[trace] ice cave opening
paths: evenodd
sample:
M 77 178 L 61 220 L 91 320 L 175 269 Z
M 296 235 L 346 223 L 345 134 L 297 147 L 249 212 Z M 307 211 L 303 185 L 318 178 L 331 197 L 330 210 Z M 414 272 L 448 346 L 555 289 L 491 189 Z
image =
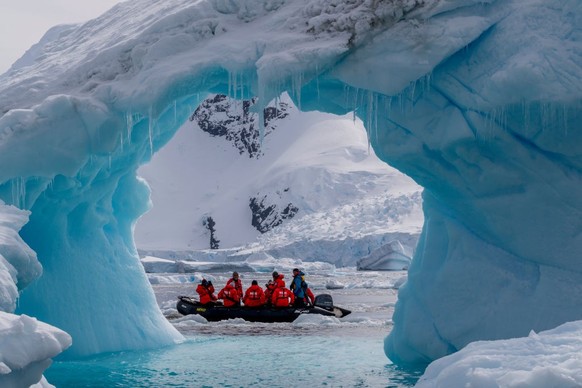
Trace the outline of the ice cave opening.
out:
M 136 252 L 131 231 L 136 220 L 149 205 L 149 192 L 135 171 L 170 139 L 207 92 L 240 96 L 256 95 L 264 102 L 287 90 L 302 110 L 315 109 L 340 115 L 354 110 L 366 126 L 376 155 L 423 185 L 425 222 L 422 236 L 397 305 L 392 332 L 384 344 L 388 357 L 399 364 L 424 364 L 459 349 L 474 340 L 516 337 L 582 318 L 582 266 L 578 253 L 582 251 L 582 197 L 580 191 L 582 143 L 582 100 L 579 4 L 557 2 L 497 2 L 465 1 L 456 5 L 427 7 L 415 2 L 412 9 L 357 24 L 358 18 L 344 20 L 351 28 L 322 23 L 317 6 L 299 10 L 280 1 L 255 9 L 231 7 L 221 2 L 174 5 L 171 13 L 159 13 L 158 4 L 142 11 L 130 24 L 122 11 L 131 12 L 131 5 L 125 3 L 93 24 L 82 26 L 48 49 L 57 50 L 58 61 L 48 53 L 35 65 L 3 75 L 0 91 L 0 200 L 32 212 L 20 234 L 35 252 L 45 272 L 34 282 L 28 271 L 36 265 L 19 262 L 8 274 L 23 278 L 17 312 L 31 315 L 71 333 L 75 345 L 67 353 L 73 357 L 109 351 L 144 348 L 173 343 L 182 338 L 159 311 Z M 104 32 L 86 33 L 100 23 L 110 23 L 134 34 L 114 45 Z M 103 50 L 94 56 L 79 56 L 79 51 L 93 53 L 97 46 Z M 243 30 L 248 40 L 232 38 Z M 201 24 L 213 15 L 219 22 Z M 290 26 L 298 17 L 308 21 Z M 178 33 L 184 27 L 193 35 Z

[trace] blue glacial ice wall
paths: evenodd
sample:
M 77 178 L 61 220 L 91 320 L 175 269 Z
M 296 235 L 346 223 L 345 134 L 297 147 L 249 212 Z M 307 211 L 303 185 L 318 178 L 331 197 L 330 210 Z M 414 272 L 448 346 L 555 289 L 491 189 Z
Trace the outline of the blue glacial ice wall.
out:
M 0 75 L 0 166 L 0 199 L 31 211 L 29 223 L 23 228 L 22 237 L 36 251 L 45 273 L 22 293 L 20 310 L 69 331 L 73 337 L 73 354 L 84 354 L 170 343 L 180 338 L 160 314 L 138 261 L 132 238 L 132 225 L 148 205 L 148 189 L 136 176 L 136 168 L 165 143 L 207 92 L 224 92 L 234 96 L 258 95 L 263 103 L 287 89 L 301 108 L 343 113 L 353 110 L 364 120 L 377 155 L 424 185 L 425 227 L 405 285 L 402 289 L 394 318 L 395 326 L 385 345 L 388 357 L 401 364 L 425 363 L 456 350 L 476 339 L 503 338 L 548 328 L 569 320 L 582 319 L 581 303 L 577 298 L 582 282 L 578 252 L 582 252 L 580 174 L 582 105 L 581 8 L 579 1 L 434 1 L 338 2 L 332 0 L 274 1 L 210 1 L 206 2 L 144 0 L 120 4 L 101 17 L 69 31 L 45 46 L 34 64 Z

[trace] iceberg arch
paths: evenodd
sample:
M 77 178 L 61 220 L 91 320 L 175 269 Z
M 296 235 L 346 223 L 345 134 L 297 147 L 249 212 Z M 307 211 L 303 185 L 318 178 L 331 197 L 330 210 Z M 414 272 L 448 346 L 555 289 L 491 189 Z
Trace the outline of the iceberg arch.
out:
M 394 315 L 394 329 L 384 344 L 389 358 L 400 364 L 425 363 L 457 350 L 473 340 L 509 337 L 547 329 L 569 320 L 582 319 L 582 302 L 576 297 L 582 289 L 582 227 L 580 186 L 582 145 L 582 5 L 575 0 L 494 1 L 395 0 L 382 2 L 318 0 L 210 1 L 205 2 L 143 0 L 121 3 L 100 17 L 47 40 L 30 66 L 13 68 L 0 79 L 0 199 L 32 212 L 21 234 L 38 255 L 45 274 L 22 291 L 19 310 L 68 331 L 73 337 L 72 355 L 163 345 L 181 339 L 160 313 L 136 254 L 132 236 L 133 223 L 149 206 L 148 186 L 136 177 L 136 169 L 164 145 L 207 92 L 223 92 L 235 97 L 257 96 L 264 103 L 287 89 L 302 109 L 316 109 L 338 114 L 353 111 L 363 119 L 377 155 L 424 185 L 425 227 Z

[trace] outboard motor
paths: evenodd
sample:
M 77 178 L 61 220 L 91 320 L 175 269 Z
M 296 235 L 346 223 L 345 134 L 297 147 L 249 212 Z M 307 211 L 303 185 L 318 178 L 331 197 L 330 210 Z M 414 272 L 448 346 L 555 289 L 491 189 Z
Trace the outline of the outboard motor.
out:
M 317 295 L 314 302 L 314 306 L 320 307 L 327 310 L 332 311 L 334 306 L 332 296 L 328 294 L 319 294 L 321 295 Z

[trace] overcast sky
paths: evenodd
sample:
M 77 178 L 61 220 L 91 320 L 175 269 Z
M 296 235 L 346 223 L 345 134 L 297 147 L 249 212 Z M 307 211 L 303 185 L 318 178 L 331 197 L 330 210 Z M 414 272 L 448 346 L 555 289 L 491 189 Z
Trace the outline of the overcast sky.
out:
M 4 72 L 31 46 L 38 41 L 50 27 L 60 24 L 83 22 L 97 17 L 117 3 L 122 0 L 0 0 L 0 74 Z

